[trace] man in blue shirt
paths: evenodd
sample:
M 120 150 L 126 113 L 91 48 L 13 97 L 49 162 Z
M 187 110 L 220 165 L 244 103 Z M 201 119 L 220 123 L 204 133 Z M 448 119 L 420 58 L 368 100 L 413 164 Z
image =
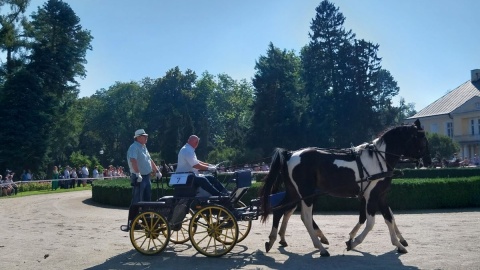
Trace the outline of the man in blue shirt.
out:
M 127 159 L 130 172 L 130 177 L 132 188 L 132 197 L 131 206 L 140 201 L 151 201 L 151 189 L 150 174 L 152 171 L 156 172 L 156 177 L 161 178 L 161 174 L 153 159 L 152 160 L 146 146 L 148 135 L 143 129 L 140 129 L 135 132 L 134 139 L 135 140 L 129 148 L 127 152 Z M 134 218 L 129 210 L 129 222 Z
M 216 196 L 223 195 L 228 195 L 228 191 L 223 186 L 215 177 L 211 176 L 200 176 L 198 173 L 199 170 L 207 171 L 208 170 L 216 170 L 215 166 L 201 161 L 197 159 L 195 152 L 200 140 L 197 135 L 191 135 L 188 139 L 187 143 L 180 149 L 178 156 L 178 161 L 177 165 L 176 172 L 191 172 L 195 173 L 195 178 L 194 183 L 196 187 L 200 187 L 212 195 Z

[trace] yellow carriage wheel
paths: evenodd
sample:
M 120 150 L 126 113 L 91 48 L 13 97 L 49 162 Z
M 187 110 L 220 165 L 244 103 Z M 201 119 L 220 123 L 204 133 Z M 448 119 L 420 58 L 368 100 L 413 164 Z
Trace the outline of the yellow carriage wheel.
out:
M 132 222 L 130 230 L 130 239 L 132 244 L 137 251 L 145 255 L 153 255 L 162 252 L 166 247 L 169 241 L 170 235 L 170 229 L 167 221 L 160 213 L 150 212 L 143 212 L 136 216 Z
M 188 231 L 189 225 L 191 219 L 194 214 L 194 212 L 190 209 L 189 211 L 183 220 L 181 226 L 178 230 L 171 228 L 171 230 L 170 241 L 171 241 L 176 244 L 182 244 L 190 240 Z
M 234 247 L 237 242 L 238 236 L 238 225 L 236 220 L 232 213 L 222 206 L 211 205 L 203 208 L 194 214 L 190 222 L 189 231 L 190 241 L 197 251 L 206 256 L 211 257 L 219 257 L 229 252 Z

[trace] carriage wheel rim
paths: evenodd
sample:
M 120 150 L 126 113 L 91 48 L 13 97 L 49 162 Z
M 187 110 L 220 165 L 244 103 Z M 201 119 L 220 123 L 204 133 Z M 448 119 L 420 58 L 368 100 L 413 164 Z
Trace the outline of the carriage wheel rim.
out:
M 168 223 L 164 217 L 158 213 L 149 211 L 150 212 L 144 212 L 137 215 L 132 222 L 130 230 L 130 239 L 132 244 L 137 251 L 145 255 L 153 255 L 162 252 L 168 244 L 170 236 L 170 229 Z
M 231 212 L 222 206 L 212 205 L 214 206 L 207 206 L 195 213 L 190 223 L 189 230 L 190 241 L 197 251 L 206 256 L 211 257 L 220 257 L 232 250 L 237 242 L 238 236 L 238 225 L 235 218 Z

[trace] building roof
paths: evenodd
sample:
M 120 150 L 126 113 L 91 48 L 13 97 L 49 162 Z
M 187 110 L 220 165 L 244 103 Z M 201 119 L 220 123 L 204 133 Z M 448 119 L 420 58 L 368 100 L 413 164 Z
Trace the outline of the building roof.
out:
M 480 81 L 475 81 L 473 84 L 470 80 L 449 92 L 420 111 L 414 115 L 408 118 L 409 119 L 425 117 L 437 115 L 441 115 L 450 113 L 459 107 L 472 98 L 476 96 L 480 96 Z

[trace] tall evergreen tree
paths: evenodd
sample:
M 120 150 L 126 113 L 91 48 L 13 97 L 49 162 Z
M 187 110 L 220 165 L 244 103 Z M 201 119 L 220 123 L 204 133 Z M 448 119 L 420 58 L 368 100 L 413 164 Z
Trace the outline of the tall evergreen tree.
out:
M 20 36 L 23 34 L 23 29 L 22 25 L 27 23 L 24 14 L 29 4 L 30 0 L 0 0 L 0 50 L 6 53 L 6 60 L 4 65 L 0 71 L 0 78 L 7 79 L 4 77 L 10 75 L 18 68 L 22 67 L 24 58 L 20 52 L 25 50 L 26 43 L 25 39 Z M 6 12 L 2 11 L 7 5 L 10 11 L 11 12 Z
M 345 55 L 348 55 L 350 46 L 354 36 L 351 31 L 344 30 L 344 25 L 345 18 L 338 8 L 328 1 L 324 0 L 320 4 L 316 9 L 316 15 L 311 24 L 310 43 L 302 49 L 302 62 L 304 71 L 303 76 L 306 94 L 309 99 L 308 122 L 309 137 L 308 141 L 314 145 L 331 146 L 338 146 L 336 127 L 339 125 L 335 106 L 342 102 L 342 98 L 346 84 L 344 74 L 344 65 Z
M 47 171 L 45 164 L 53 161 L 52 153 L 58 153 L 63 151 L 63 145 L 55 144 L 54 137 L 73 138 L 78 132 L 69 118 L 69 111 L 78 94 L 78 84 L 75 78 L 85 76 L 85 61 L 86 50 L 91 49 L 90 42 L 92 38 L 89 31 L 83 30 L 80 24 L 80 20 L 75 14 L 69 5 L 59 0 L 50 0 L 32 14 L 32 21 L 25 30 L 29 42 L 28 63 L 22 67 L 23 71 L 6 83 L 3 92 L 3 102 L 21 102 L 22 109 L 28 110 L 26 119 L 19 119 L 15 117 L 8 119 L 16 122 L 21 127 L 20 120 L 30 124 L 24 129 L 13 128 L 7 131 L 0 130 L 0 138 L 8 132 L 10 137 L 21 137 L 25 139 L 18 143 L 28 145 L 34 141 L 42 148 L 42 155 L 35 154 L 36 148 L 26 147 L 22 154 L 33 160 L 25 160 L 25 164 L 35 172 L 40 171 Z M 4 149 L 0 154 L 0 160 L 5 160 L 13 157 L 7 155 L 18 148 L 18 144 L 5 144 Z M 24 88 L 18 87 L 20 79 L 30 76 Z M 1 117 L 7 117 L 9 112 L 2 113 Z M 38 120 L 29 120 L 34 116 L 38 116 Z M 36 162 L 37 158 L 42 158 L 43 162 Z M 28 100 L 24 98 L 25 94 L 29 96 Z M 35 101 L 29 98 L 35 96 Z M 7 111 L 7 107 L 1 108 Z
M 255 66 L 256 71 L 253 80 L 255 99 L 253 106 L 253 124 L 250 136 L 250 145 L 254 148 L 261 150 L 263 155 L 271 153 L 275 147 L 295 148 L 304 144 L 305 142 L 302 137 L 306 130 L 300 128 L 301 119 L 304 112 L 304 96 L 301 82 L 300 73 L 301 66 L 299 57 L 292 52 L 283 51 L 276 47 L 270 42 L 266 57 L 261 55 Z
M 316 9 L 317 13 L 311 24 L 310 43 L 302 49 L 303 76 L 305 83 L 306 93 L 309 99 L 308 121 L 310 124 L 309 128 L 313 136 L 308 140 L 314 143 L 318 143 L 323 146 L 345 147 L 351 144 L 358 144 L 370 139 L 387 124 L 391 124 L 391 118 L 381 116 L 391 108 L 391 98 L 399 93 L 396 83 L 387 71 L 383 70 L 381 66 L 381 60 L 377 54 L 379 46 L 363 40 L 356 39 L 351 30 L 345 30 L 343 25 L 346 17 L 328 0 L 323 0 Z
M 49 141 L 46 139 L 51 133 L 48 127 L 53 120 L 53 116 L 49 111 L 45 109 L 41 89 L 35 74 L 24 69 L 9 77 L 11 78 L 5 83 L 5 93 L 1 96 L 0 103 L 0 121 L 2 125 L 0 133 L 0 168 L 5 169 L 10 169 L 16 172 L 20 172 L 24 169 L 28 168 L 35 171 L 39 168 L 45 168 L 48 162 L 49 146 Z

